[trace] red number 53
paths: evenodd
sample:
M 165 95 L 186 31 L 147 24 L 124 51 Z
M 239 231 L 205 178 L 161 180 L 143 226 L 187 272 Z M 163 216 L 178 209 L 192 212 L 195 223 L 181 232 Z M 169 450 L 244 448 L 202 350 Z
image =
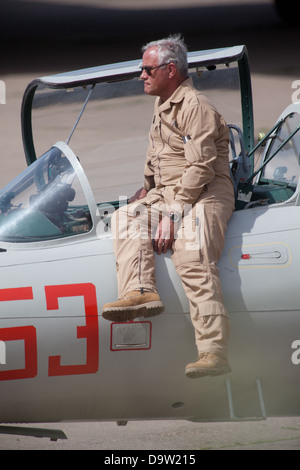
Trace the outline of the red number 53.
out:
M 96 290 L 94 285 L 89 283 L 79 284 L 45 286 L 45 291 L 47 310 L 59 310 L 58 299 L 62 297 L 67 297 L 84 296 L 84 301 L 86 325 L 77 327 L 77 338 L 86 338 L 86 364 L 74 365 L 61 365 L 61 356 L 49 356 L 48 376 L 55 376 L 85 374 L 89 374 L 97 372 L 99 363 L 99 340 L 98 317 Z M 32 378 L 37 375 L 37 340 L 36 329 L 33 325 L 7 328 L 0 329 L 0 340 L 5 341 L 24 340 L 25 368 L 19 369 L 0 371 L 0 381 L 17 379 Z M 0 302 L 7 301 L 34 300 L 33 292 L 31 287 L 24 288 L 20 288 L 0 289 Z

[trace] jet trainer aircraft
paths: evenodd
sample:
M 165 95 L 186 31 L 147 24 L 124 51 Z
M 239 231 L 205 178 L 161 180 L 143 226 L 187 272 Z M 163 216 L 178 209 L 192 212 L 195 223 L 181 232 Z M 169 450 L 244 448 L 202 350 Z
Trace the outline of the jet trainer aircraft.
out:
M 236 191 L 236 208 L 228 227 L 225 247 L 219 265 L 225 301 L 231 319 L 230 362 L 233 372 L 224 376 L 191 380 L 184 375 L 185 365 L 196 357 L 193 328 L 189 318 L 188 303 L 169 254 L 157 256 L 157 285 L 166 310 L 158 317 L 122 323 L 110 323 L 101 317 L 102 305 L 117 298 L 116 276 L 110 222 L 112 212 L 141 186 L 149 125 L 152 117 L 153 98 L 144 95 L 138 61 L 131 61 L 39 78 L 29 84 L 24 94 L 21 114 L 22 130 L 27 169 L 0 192 L 0 355 L 0 400 L 0 431 L 22 433 L 25 428 L 8 427 L 8 423 L 37 423 L 67 420 L 114 420 L 120 423 L 137 419 L 173 418 L 204 421 L 264 418 L 276 415 L 300 415 L 300 296 L 298 284 L 300 260 L 300 197 L 299 174 L 300 140 L 300 103 L 289 105 L 270 131 L 255 146 L 250 72 L 246 46 L 233 47 L 189 53 L 189 69 L 195 85 L 210 97 L 231 127 L 230 163 Z M 29 433 L 59 438 L 61 434 L 30 428 Z

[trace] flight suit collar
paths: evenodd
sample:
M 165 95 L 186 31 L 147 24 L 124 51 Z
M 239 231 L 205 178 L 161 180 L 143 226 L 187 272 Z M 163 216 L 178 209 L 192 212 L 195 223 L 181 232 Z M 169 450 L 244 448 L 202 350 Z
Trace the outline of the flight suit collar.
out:
M 184 98 L 187 88 L 191 88 L 193 86 L 193 82 L 191 77 L 189 77 L 178 87 L 167 101 L 163 102 L 162 102 L 160 98 L 158 98 L 157 107 L 158 105 L 158 110 L 159 114 L 171 108 L 173 104 L 175 104 L 181 102 Z

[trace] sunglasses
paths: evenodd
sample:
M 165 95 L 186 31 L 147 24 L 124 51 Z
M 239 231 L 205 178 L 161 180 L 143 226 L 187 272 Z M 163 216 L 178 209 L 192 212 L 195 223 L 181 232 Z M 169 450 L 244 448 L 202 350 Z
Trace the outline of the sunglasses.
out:
M 166 63 L 164 63 L 160 65 L 152 67 L 148 66 L 141 66 L 139 67 L 141 71 L 141 74 L 144 70 L 146 72 L 148 76 L 151 76 L 151 71 L 155 69 L 160 68 L 160 67 L 168 65 L 170 62 Z

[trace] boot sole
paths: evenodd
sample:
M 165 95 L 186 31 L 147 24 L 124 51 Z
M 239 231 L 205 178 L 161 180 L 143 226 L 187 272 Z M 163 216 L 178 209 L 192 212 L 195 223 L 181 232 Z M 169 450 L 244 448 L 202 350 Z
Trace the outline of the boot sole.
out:
M 155 316 L 161 314 L 164 310 L 163 304 L 159 301 L 152 301 L 154 302 L 149 302 L 140 305 L 128 307 L 122 307 L 110 308 L 106 310 L 104 308 L 102 315 L 106 320 L 118 322 L 128 321 L 133 320 L 136 318 L 142 317 L 146 318 Z
M 194 367 L 187 369 L 185 373 L 188 378 L 200 378 L 206 376 L 217 376 L 226 374 L 231 372 L 231 368 L 229 365 L 225 365 L 219 368 L 205 369 L 201 369 Z

